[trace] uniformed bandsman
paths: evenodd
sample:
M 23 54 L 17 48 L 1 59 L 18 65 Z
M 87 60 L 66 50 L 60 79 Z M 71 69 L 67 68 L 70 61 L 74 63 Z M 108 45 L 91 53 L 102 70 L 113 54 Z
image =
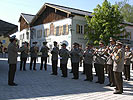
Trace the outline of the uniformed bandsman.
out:
M 79 44 L 75 42 L 74 45 L 74 47 L 70 53 L 72 62 L 71 60 L 73 68 L 73 78 L 71 79 L 78 79 L 79 77 L 79 66 L 80 58 L 82 55 L 79 49 Z
M 124 49 L 122 48 L 122 44 L 119 40 L 118 42 L 117 40 L 116 45 L 117 50 L 118 48 L 117 52 L 112 53 L 112 58 L 114 63 L 113 64 L 114 77 L 115 81 L 116 89 L 114 93 L 115 94 L 122 94 L 123 92 L 123 84 L 122 73 L 124 69 Z
M 18 40 L 14 37 L 16 36 L 12 36 L 10 39 L 10 44 L 8 46 L 8 61 L 9 65 L 8 78 L 8 85 L 12 86 L 16 86 L 18 85 L 14 82 L 15 74 L 17 66 L 17 61 L 18 53 L 16 52 L 20 52 L 24 50 L 24 48 L 18 48 L 16 43 L 17 41 Z
M 93 65 L 92 67 L 93 58 L 93 54 L 94 50 L 92 49 L 92 45 L 88 44 L 86 47 L 86 49 L 83 56 L 84 57 L 83 60 L 84 65 L 85 69 L 85 71 L 86 79 L 83 81 L 90 81 L 90 83 L 93 79 L 92 69 Z
M 124 70 L 125 80 L 129 81 L 130 79 L 130 62 L 132 58 L 132 52 L 130 51 L 130 47 L 127 45 L 126 44 L 125 51 L 124 64 Z
M 107 48 L 107 56 L 108 56 L 107 60 L 108 58 L 107 63 L 107 68 L 108 72 L 109 84 L 105 85 L 107 86 L 111 86 L 111 87 L 115 86 L 114 76 L 113 69 L 113 61 L 111 56 L 110 55 L 113 51 L 115 48 L 115 41 L 111 36 L 110 40 L 110 44 Z
M 50 75 L 57 75 L 57 70 L 58 66 L 57 68 L 58 60 L 59 48 L 57 47 L 57 43 L 58 42 L 54 41 L 54 47 L 51 52 L 52 56 L 52 74 Z
M 66 49 L 67 44 L 68 46 L 67 42 L 63 41 L 65 42 L 62 42 L 61 46 L 63 47 L 59 50 L 60 61 L 60 65 L 62 73 L 62 77 L 67 77 L 68 76 L 67 73 L 67 64 L 69 56 L 69 52 L 68 49 Z
M 30 48 L 30 54 L 31 58 L 30 65 L 30 70 L 32 70 L 32 64 L 34 60 L 34 62 L 33 70 L 36 70 L 36 60 L 38 56 L 39 47 L 38 49 L 37 44 L 37 42 L 33 42 L 32 44 L 34 45 Z
M 28 44 L 27 42 L 23 42 L 22 47 L 20 47 L 25 49 L 22 51 L 21 50 L 20 59 L 20 72 L 22 69 L 22 67 L 25 72 L 26 70 L 26 63 L 29 51 Z
M 95 61 L 95 66 L 97 73 L 98 77 L 98 81 L 96 83 L 104 84 L 105 79 L 104 72 L 104 66 L 105 62 L 104 53 L 103 53 L 105 49 L 104 44 L 104 42 L 102 41 L 99 42 L 100 48 L 95 51 L 94 54 L 96 56 Z
M 41 63 L 40 70 L 42 70 L 43 68 L 43 61 L 45 64 L 44 63 L 44 68 L 46 71 L 47 69 L 47 61 L 48 53 L 49 49 L 47 45 L 47 44 L 46 40 L 44 43 L 43 41 L 43 45 L 40 51 L 42 53 L 41 58 Z

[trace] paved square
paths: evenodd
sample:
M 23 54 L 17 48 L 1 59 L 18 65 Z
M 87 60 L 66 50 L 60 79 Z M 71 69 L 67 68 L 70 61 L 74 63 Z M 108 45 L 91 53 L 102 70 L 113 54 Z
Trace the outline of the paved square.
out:
M 58 67 L 58 72 L 59 72 L 57 76 L 50 75 L 51 73 L 51 65 L 48 65 L 48 70 L 46 71 L 42 70 L 42 71 L 39 70 L 40 66 L 39 62 L 37 65 L 37 71 L 30 71 L 29 68 L 29 62 L 27 62 L 26 69 L 27 67 L 27 71 L 19 71 L 19 62 L 18 62 L 16 75 L 15 80 L 15 82 L 19 85 L 15 87 L 15 86 L 12 87 L 7 85 L 8 73 L 8 66 L 7 59 L 4 59 L 0 58 L 0 100 L 133 100 L 133 69 L 131 72 L 131 81 L 127 82 L 128 81 L 124 81 L 124 93 L 121 95 L 117 94 L 113 94 L 114 88 L 115 87 L 110 87 L 106 86 L 106 85 L 108 81 L 107 76 L 106 79 L 105 84 L 98 84 L 94 82 L 98 79 L 94 75 L 94 79 L 93 82 L 89 82 L 83 81 L 85 79 L 85 75 L 81 75 L 81 71 L 80 74 L 79 72 L 80 78 L 79 80 L 72 80 L 72 74 L 68 72 L 68 77 L 66 78 L 61 77 L 61 73 L 59 68 Z

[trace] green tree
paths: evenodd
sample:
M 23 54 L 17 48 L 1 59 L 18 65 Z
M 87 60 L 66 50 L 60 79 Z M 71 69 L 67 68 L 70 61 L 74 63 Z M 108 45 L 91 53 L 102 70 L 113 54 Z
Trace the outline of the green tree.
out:
M 133 23 L 133 5 L 130 5 L 128 2 L 128 0 L 126 0 L 116 3 L 118 5 L 122 15 L 123 15 L 125 21 Z
M 108 44 L 110 36 L 111 37 L 112 37 L 116 39 L 118 39 L 123 38 L 127 36 L 127 34 L 122 36 L 120 34 L 124 32 L 125 30 L 125 25 L 120 24 L 123 22 L 123 17 L 120 12 L 119 10 L 119 6 L 117 5 L 111 5 L 111 3 L 106 0 L 102 3 L 102 6 L 98 5 L 97 6 L 94 10 L 93 14 L 92 12 L 93 17 L 91 19 L 88 15 L 87 17 L 86 15 L 87 25 L 85 29 L 86 32 L 85 37 L 86 38 L 88 39 L 88 42 L 92 42 L 95 46 L 96 45 L 98 44 L 100 40 L 102 40 L 107 44 Z

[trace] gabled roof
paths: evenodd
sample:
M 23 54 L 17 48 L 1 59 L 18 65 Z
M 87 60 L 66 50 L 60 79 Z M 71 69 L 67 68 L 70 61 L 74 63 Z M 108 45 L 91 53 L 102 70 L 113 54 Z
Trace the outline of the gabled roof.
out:
M 40 14 L 41 16 L 41 14 L 45 9 L 47 6 L 61 11 L 69 14 L 76 15 L 85 16 L 86 15 L 92 17 L 91 13 L 93 12 L 90 12 L 78 9 L 67 7 L 53 4 L 49 3 L 45 3 L 42 7 L 37 13 L 35 17 L 32 19 L 31 23 L 34 23 L 39 16 Z
M 30 24 L 35 15 L 28 14 L 22 13 L 21 12 L 20 18 L 22 17 L 23 17 L 28 24 Z M 20 23 L 20 19 L 19 20 Z
M 73 8 L 62 6 L 49 3 L 45 3 L 45 5 L 55 8 L 60 9 L 58 10 L 62 10 L 72 13 L 70 14 L 74 14 L 83 15 L 92 16 L 91 13 L 93 12 L 90 12 L 83 10 Z
M 6 36 L 14 33 L 18 31 L 18 29 L 17 25 L 12 24 L 8 22 L 1 20 L 0 21 L 0 35 L 2 35 Z

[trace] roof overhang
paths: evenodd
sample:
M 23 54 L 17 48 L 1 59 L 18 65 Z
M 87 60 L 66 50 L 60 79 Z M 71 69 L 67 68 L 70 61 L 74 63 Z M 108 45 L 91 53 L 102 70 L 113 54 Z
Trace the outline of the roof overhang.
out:
M 58 10 L 64 12 L 68 14 L 73 14 L 71 12 L 58 8 L 53 6 L 46 3 L 42 6 L 42 7 L 37 13 L 36 15 L 32 20 L 30 24 L 33 24 L 36 20 L 42 13 L 46 8 L 47 6 L 55 9 L 56 10 Z
M 0 20 L 0 35 L 2 35 L 7 36 L 12 34 L 18 31 L 18 26 L 4 21 L 2 20 Z

